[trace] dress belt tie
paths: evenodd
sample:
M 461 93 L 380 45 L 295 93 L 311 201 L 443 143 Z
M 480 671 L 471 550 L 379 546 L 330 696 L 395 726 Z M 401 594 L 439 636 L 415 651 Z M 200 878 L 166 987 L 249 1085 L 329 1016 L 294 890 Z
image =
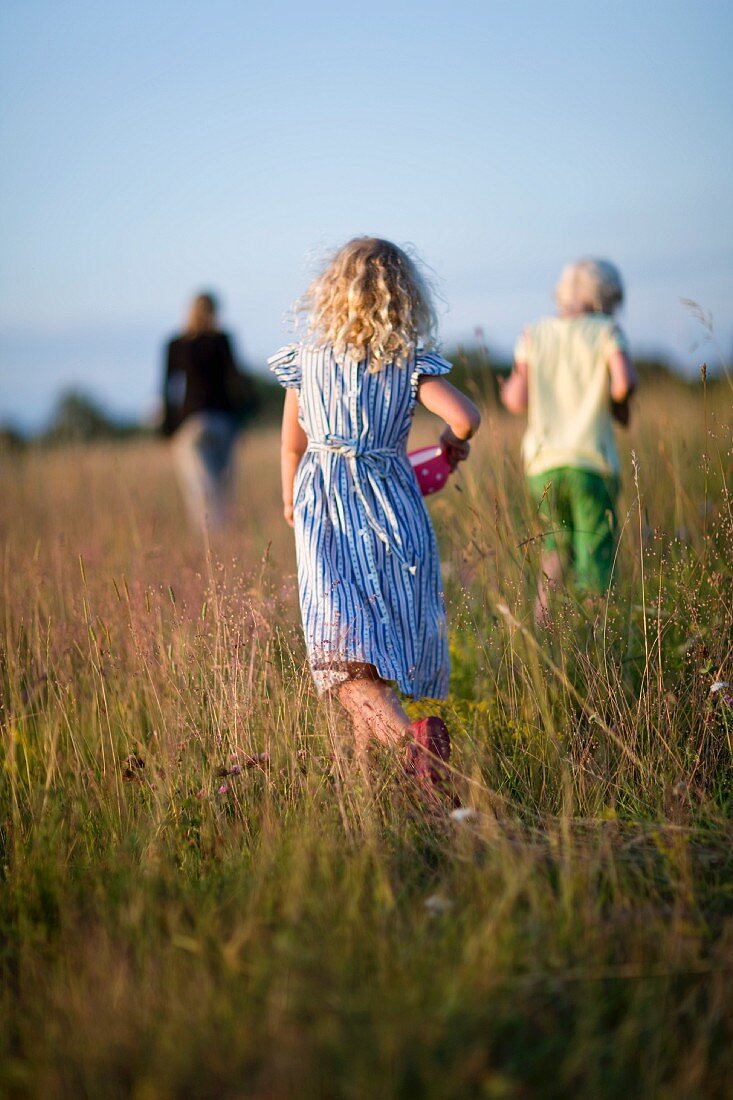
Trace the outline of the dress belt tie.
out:
M 365 475 L 369 481 L 375 476 L 384 479 L 391 474 L 392 460 L 402 455 L 396 447 L 375 448 L 367 446 L 361 441 L 328 434 L 323 440 L 309 442 L 307 450 L 318 453 L 330 453 L 340 456 L 348 462 L 357 497 L 363 509 L 367 522 L 374 532 L 391 550 L 411 573 L 416 573 L 416 567 L 406 559 L 398 523 L 393 510 L 377 485 L 372 481 L 371 486 L 376 496 L 380 497 L 388 522 L 387 529 L 374 514 L 364 493 L 361 477 Z

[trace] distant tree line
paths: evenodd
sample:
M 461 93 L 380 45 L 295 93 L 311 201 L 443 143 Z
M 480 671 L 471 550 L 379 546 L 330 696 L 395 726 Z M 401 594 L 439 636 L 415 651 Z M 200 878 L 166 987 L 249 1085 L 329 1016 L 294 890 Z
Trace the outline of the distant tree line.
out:
M 465 390 L 475 399 L 490 403 L 499 403 L 499 381 L 510 374 L 512 367 L 511 360 L 501 357 L 494 358 L 489 349 L 475 344 L 465 348 L 459 346 L 446 354 L 454 365 L 450 377 L 456 386 Z M 662 358 L 635 356 L 633 361 L 643 387 L 663 383 L 683 390 L 700 385 L 701 379 L 700 374 L 685 376 L 676 371 Z M 719 383 L 724 375 L 720 374 L 713 377 L 708 372 L 707 381 L 712 385 Z
M 29 443 L 51 446 L 73 443 L 85 443 L 97 441 L 116 441 L 154 435 L 159 431 L 156 423 L 133 421 L 114 414 L 89 393 L 74 388 L 64 391 L 59 395 L 48 423 L 44 428 L 30 436 L 12 423 L 0 423 L 0 452 L 20 450 Z M 282 410 L 282 388 L 272 380 L 254 376 L 254 386 L 261 403 L 256 422 L 272 422 L 278 419 Z
M 126 420 L 110 412 L 90 394 L 77 389 L 70 389 L 61 393 L 46 427 L 31 437 L 10 423 L 0 423 L 0 452 L 18 450 L 30 442 L 46 445 L 55 445 L 106 440 L 123 440 L 156 433 L 157 425 Z M 458 387 L 485 403 L 498 403 L 499 379 L 510 374 L 511 362 L 503 357 L 494 358 L 488 348 L 474 344 L 467 347 L 458 347 L 446 353 L 455 366 L 451 378 Z M 681 389 L 700 384 L 700 375 L 684 377 L 677 373 L 661 358 L 635 358 L 634 362 L 643 385 L 661 383 L 673 384 Z M 257 424 L 275 423 L 281 415 L 283 395 L 281 387 L 269 378 L 255 375 L 253 380 L 260 403 Z M 711 384 L 715 385 L 715 379 L 708 378 Z

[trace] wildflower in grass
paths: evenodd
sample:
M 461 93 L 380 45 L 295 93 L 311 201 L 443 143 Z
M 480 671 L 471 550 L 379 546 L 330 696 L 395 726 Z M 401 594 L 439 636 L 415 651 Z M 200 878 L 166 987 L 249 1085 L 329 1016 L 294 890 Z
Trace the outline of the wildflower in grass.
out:
M 125 760 L 122 765 L 123 769 L 123 778 L 128 782 L 140 777 L 140 772 L 145 769 L 145 762 L 142 758 L 135 754 L 131 754 Z
M 449 899 L 439 894 L 435 894 L 430 896 L 426 899 L 424 904 L 426 909 L 436 915 L 444 914 L 453 908 L 453 902 Z
M 251 767 L 262 766 L 269 763 L 270 757 L 268 752 L 261 752 L 247 757 L 244 762 L 245 767 Z
M 711 685 L 710 689 L 710 694 L 716 694 L 730 687 L 729 681 L 718 680 Z
M 218 794 L 222 795 L 226 795 L 230 789 L 228 784 L 222 784 L 218 789 Z
M 463 823 L 469 821 L 475 820 L 478 816 L 477 812 L 472 807 L 461 807 L 454 810 L 450 814 L 450 818 L 457 823 Z
M 235 776 L 241 774 L 242 770 L 241 765 L 236 764 L 230 769 L 229 774 Z

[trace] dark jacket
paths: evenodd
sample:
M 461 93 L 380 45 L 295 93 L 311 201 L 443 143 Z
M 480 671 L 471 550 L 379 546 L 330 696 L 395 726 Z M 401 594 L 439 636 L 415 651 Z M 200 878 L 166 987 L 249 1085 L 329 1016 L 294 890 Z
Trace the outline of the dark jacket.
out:
M 192 414 L 200 412 L 220 412 L 230 414 L 234 420 L 242 421 L 256 410 L 257 400 L 253 384 L 248 377 L 236 368 L 229 336 L 222 332 L 211 332 L 192 337 L 178 336 L 167 345 L 164 387 L 164 414 L 162 426 L 163 434 L 170 435 Z

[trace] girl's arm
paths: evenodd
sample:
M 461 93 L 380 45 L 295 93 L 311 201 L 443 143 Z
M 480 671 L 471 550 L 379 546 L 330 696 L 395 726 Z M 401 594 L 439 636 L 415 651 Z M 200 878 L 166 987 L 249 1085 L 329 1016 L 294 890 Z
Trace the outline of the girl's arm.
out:
M 173 378 L 175 370 L 172 341 L 166 347 L 162 395 L 163 399 L 163 414 L 160 427 L 162 434 L 166 437 L 170 437 L 177 426 L 176 421 L 176 411 L 173 407 L 171 391 Z
M 281 469 L 283 512 L 286 521 L 292 528 L 294 524 L 293 515 L 293 490 L 295 475 L 301 459 L 307 448 L 308 439 L 298 420 L 298 398 L 296 389 L 289 388 L 286 392 L 283 414 L 281 437 Z
M 610 378 L 611 415 L 623 426 L 627 426 L 630 418 L 630 408 L 629 401 L 638 383 L 637 375 L 629 357 L 624 350 L 617 349 L 610 356 L 608 362 Z
M 508 379 L 500 385 L 500 393 L 502 402 L 509 413 L 518 414 L 526 412 L 528 405 L 528 370 L 527 363 L 519 360 L 515 360 L 512 372 Z
M 424 376 L 419 382 L 417 399 L 426 409 L 446 421 L 446 427 L 439 438 L 452 465 L 467 458 L 469 451 L 468 441 L 476 432 L 480 424 L 480 413 L 472 401 L 448 382 L 439 377 Z

